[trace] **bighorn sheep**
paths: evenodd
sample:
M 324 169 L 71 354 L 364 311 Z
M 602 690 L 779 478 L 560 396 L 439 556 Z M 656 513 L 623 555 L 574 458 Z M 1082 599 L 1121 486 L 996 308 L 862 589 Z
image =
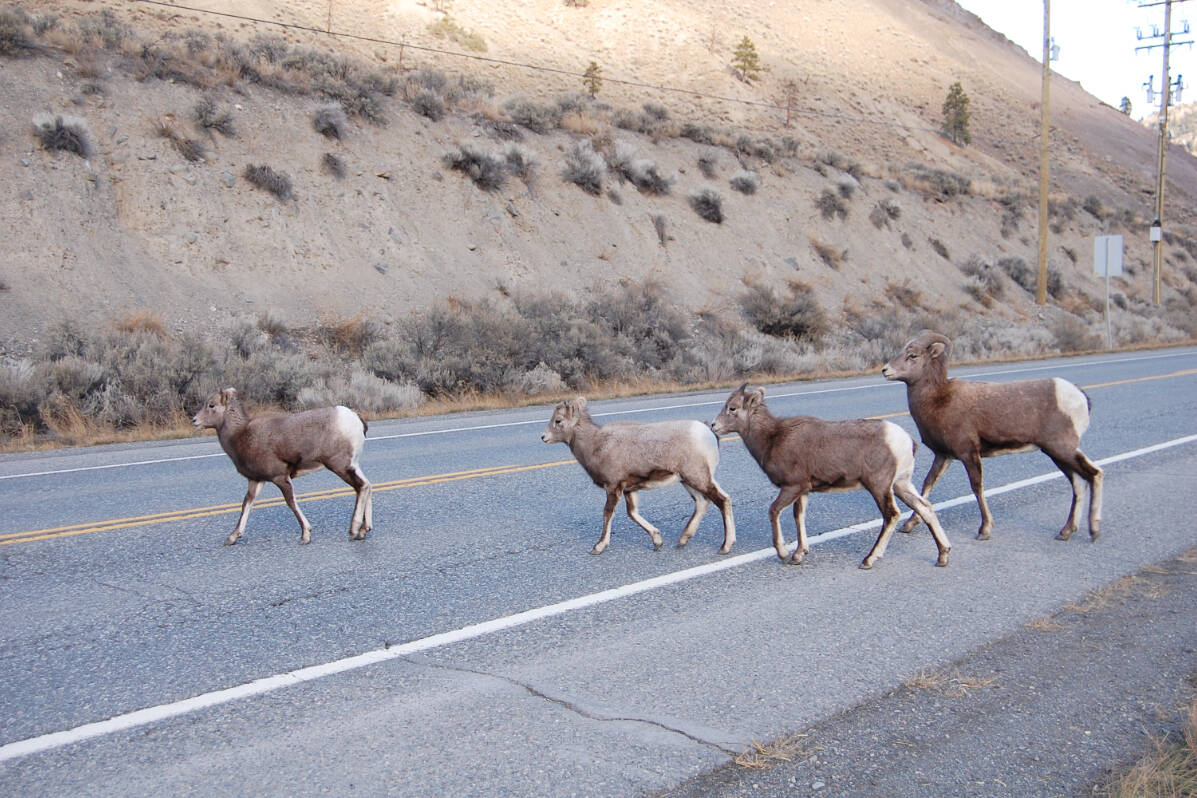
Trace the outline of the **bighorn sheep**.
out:
M 764 388 L 749 390 L 746 382 L 731 394 L 710 427 L 718 434 L 737 432 L 754 458 L 780 492 L 769 509 L 776 555 L 785 563 L 787 554 L 779 520 L 780 512 L 792 503 L 799 540 L 788 562 L 797 565 L 808 552 L 805 513 L 810 492 L 843 491 L 862 487 L 870 493 L 884 517 L 881 533 L 859 567 L 869 570 L 883 555 L 901 514 L 894 499 L 895 494 L 928 523 L 938 549 L 937 566 L 947 566 L 950 546 L 931 506 L 916 492 L 910 480 L 917 445 L 907 433 L 892 422 L 877 420 L 828 421 L 808 416 L 777 418 L 771 414 L 764 401 Z
M 610 544 L 612 514 L 621 497 L 625 498 L 628 516 L 650 534 L 655 550 L 662 546 L 661 533 L 638 513 L 638 491 L 662 487 L 681 481 L 695 501 L 695 509 L 677 544 L 679 548 L 688 544 L 712 501 L 722 511 L 725 538 L 718 553 L 728 554 L 736 539 L 731 499 L 715 481 L 714 474 L 718 461 L 718 440 L 703 423 L 693 420 L 666 421 L 649 423 L 615 422 L 600 426 L 590 417 L 585 397 L 558 403 L 541 438 L 546 443 L 565 442 L 593 482 L 607 492 L 601 536 L 591 554 L 601 554 Z
M 349 532 L 350 539 L 361 540 L 372 527 L 372 486 L 358 464 L 368 425 L 354 411 L 342 406 L 320 408 L 292 414 L 262 413 L 250 418 L 233 387 L 209 395 L 192 422 L 198 428 L 213 428 L 223 449 L 232 460 L 238 472 L 249 480 L 249 485 L 235 530 L 225 540 L 226 545 L 234 544 L 243 534 L 250 510 L 266 480 L 278 486 L 301 527 L 301 544 L 310 543 L 311 525 L 295 503 L 291 479 L 326 467 L 352 487 L 357 495 Z
M 1078 527 L 1077 515 L 1082 479 L 1090 484 L 1089 527 L 1091 538 L 1096 540 L 1100 532 L 1103 471 L 1079 451 L 1080 438 L 1089 425 L 1090 398 L 1074 384 L 1060 378 L 1029 380 L 1000 384 L 948 379 L 949 338 L 925 329 L 881 370 L 886 379 L 906 382 L 909 410 L 925 443 L 935 455 L 920 492 L 925 500 L 952 460 L 959 459 L 965 467 L 983 519 L 976 538 L 989 539 L 993 521 L 983 493 L 982 457 L 1041 449 L 1072 483 L 1073 496 L 1068 518 L 1056 539 L 1067 540 Z M 903 526 L 903 531 L 910 531 L 919 523 L 913 515 Z

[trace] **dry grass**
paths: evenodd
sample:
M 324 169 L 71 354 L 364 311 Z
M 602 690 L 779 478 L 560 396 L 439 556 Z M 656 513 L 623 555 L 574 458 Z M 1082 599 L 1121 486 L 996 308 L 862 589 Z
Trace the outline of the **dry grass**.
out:
M 1127 771 L 1110 782 L 1103 794 L 1114 798 L 1178 798 L 1197 795 L 1197 700 L 1193 700 L 1187 708 L 1185 726 L 1180 736 L 1152 737 L 1150 749 Z
M 1060 631 L 1069 628 L 1065 625 L 1060 623 L 1052 616 L 1046 616 L 1035 620 L 1027 624 L 1026 628 L 1036 631 L 1049 632 Z
M 965 697 L 970 690 L 978 690 L 992 685 L 995 680 L 994 676 L 988 678 L 963 675 L 957 668 L 942 668 L 931 670 L 920 670 L 912 676 L 904 683 L 904 687 L 914 690 L 933 690 L 947 697 Z
M 825 244 L 812 237 L 809 241 L 812 248 L 823 263 L 829 267 L 837 271 L 841 268 L 847 256 L 847 250 L 835 247 L 831 245 Z
M 768 743 L 762 744 L 753 739 L 753 749 L 737 756 L 734 761 L 737 766 L 748 769 L 764 770 L 782 762 L 791 762 L 819 749 L 809 745 L 807 740 L 808 734 L 790 735 Z
M 1093 592 L 1076 602 L 1069 603 L 1062 608 L 1067 611 L 1080 614 L 1105 610 L 1117 606 L 1129 598 L 1138 597 L 1155 600 L 1167 594 L 1168 588 L 1154 580 L 1135 575 L 1129 575 Z
M 141 311 L 134 313 L 128 314 L 116 320 L 112 325 L 116 330 L 126 333 L 149 333 L 161 339 L 167 338 L 166 325 L 158 314 L 147 311 Z

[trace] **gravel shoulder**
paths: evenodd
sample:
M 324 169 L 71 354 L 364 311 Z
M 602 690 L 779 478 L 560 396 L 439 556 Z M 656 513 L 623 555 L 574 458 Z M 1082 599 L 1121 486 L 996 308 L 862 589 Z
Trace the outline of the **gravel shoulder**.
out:
M 1100 794 L 1111 773 L 1137 758 L 1151 739 L 1181 728 L 1181 712 L 1197 691 L 1197 552 L 1196 547 L 1175 559 L 1142 569 L 939 670 L 919 674 L 898 689 L 779 740 L 761 745 L 761 752 L 696 777 L 659 796 L 928 796 L 1064 796 Z

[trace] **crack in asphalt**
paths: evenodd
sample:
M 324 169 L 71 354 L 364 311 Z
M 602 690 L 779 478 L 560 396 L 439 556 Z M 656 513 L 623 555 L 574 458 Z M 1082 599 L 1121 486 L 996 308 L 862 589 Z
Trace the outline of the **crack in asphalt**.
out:
M 645 717 L 601 715 L 570 700 L 551 695 L 527 683 L 506 675 L 437 662 L 425 657 L 413 655 L 402 659 L 412 664 L 427 667 L 464 673 L 497 680 L 517 687 L 535 697 L 559 706 L 584 718 L 600 722 L 625 722 L 649 725 L 686 738 L 698 744 L 714 748 L 726 754 L 733 756 L 739 755 L 741 751 L 712 740 L 705 739 L 689 731 L 675 727 L 661 721 Z

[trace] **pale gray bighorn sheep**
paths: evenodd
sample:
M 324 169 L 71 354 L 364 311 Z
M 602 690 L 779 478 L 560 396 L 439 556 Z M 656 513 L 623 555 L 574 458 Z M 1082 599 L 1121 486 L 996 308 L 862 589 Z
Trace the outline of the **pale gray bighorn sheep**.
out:
M 731 500 L 714 479 L 718 458 L 718 440 L 703 423 L 693 420 L 666 421 L 649 423 L 615 422 L 600 426 L 591 418 L 584 396 L 557 404 L 541 438 L 546 443 L 564 442 L 596 485 L 604 489 L 607 495 L 601 536 L 592 549 L 592 554 L 601 554 L 610 544 L 612 515 L 621 497 L 625 499 L 628 516 L 649 534 L 655 549 L 659 549 L 663 542 L 659 531 L 639 514 L 637 507 L 638 491 L 671 485 L 680 481 L 695 501 L 695 508 L 678 541 L 678 547 L 684 547 L 694 534 L 712 501 L 722 511 L 725 535 L 719 554 L 729 553 L 736 539 Z
M 881 370 L 886 379 L 906 382 L 909 408 L 924 443 L 935 455 L 920 492 L 925 500 L 953 458 L 963 462 L 982 515 L 977 539 L 988 540 L 994 523 L 984 495 L 982 457 L 1041 449 L 1071 481 L 1073 496 L 1068 518 L 1056 538 L 1065 541 L 1078 529 L 1077 512 L 1084 481 L 1090 485 L 1089 528 L 1091 539 L 1096 540 L 1100 533 L 1103 472 L 1079 450 L 1080 438 L 1089 425 L 1090 398 L 1077 386 L 1060 378 L 1028 380 L 1005 383 L 972 382 L 947 378 L 951 342 L 947 336 L 925 329 Z M 911 531 L 919 521 L 912 515 L 901 529 Z
M 220 443 L 240 474 L 248 479 L 249 485 L 237 524 L 224 543 L 233 545 L 243 534 L 251 508 L 266 480 L 276 484 L 301 526 L 301 544 L 310 543 L 311 526 L 295 502 L 291 479 L 326 467 L 353 488 L 357 496 L 349 531 L 350 539 L 361 540 L 372 527 L 372 486 L 358 464 L 368 424 L 353 411 L 343 406 L 327 407 L 295 413 L 261 413 L 250 418 L 233 387 L 209 395 L 192 421 L 196 428 L 215 428 Z
M 774 417 L 765 404 L 763 387 L 749 390 L 746 382 L 731 394 L 711 426 L 717 434 L 737 432 L 766 475 L 781 490 L 769 509 L 775 549 L 780 560 L 787 563 L 787 552 L 779 520 L 780 512 L 793 503 L 798 540 L 788 563 L 799 564 L 808 552 L 805 514 L 810 492 L 840 491 L 863 488 L 871 494 L 884 519 L 879 537 L 859 567 L 869 570 L 883 555 L 901 515 L 895 501 L 895 494 L 928 523 L 938 549 L 937 566 L 947 566 L 950 546 L 931 506 L 916 492 L 910 480 L 914 465 L 915 442 L 903 429 L 888 421 L 863 419 L 832 422 L 809 416 Z

